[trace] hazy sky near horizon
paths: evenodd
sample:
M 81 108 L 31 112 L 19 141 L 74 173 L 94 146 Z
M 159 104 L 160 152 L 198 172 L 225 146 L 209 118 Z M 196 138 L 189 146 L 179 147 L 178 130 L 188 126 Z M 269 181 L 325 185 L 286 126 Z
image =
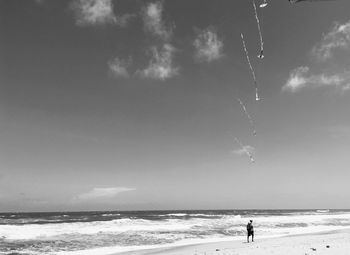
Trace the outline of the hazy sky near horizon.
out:
M 348 187 L 350 159 L 350 2 L 346 0 L 292 4 L 285 0 L 271 0 L 265 9 L 258 8 L 264 42 L 265 58 L 259 61 L 259 37 L 251 0 L 178 0 L 174 1 L 112 0 L 32 0 L 0 0 L 0 211 L 110 210 L 179 209 L 304 208 L 349 208 L 350 192 Z M 263 100 L 256 102 L 254 87 L 240 37 L 240 32 L 244 34 Z M 252 136 L 252 129 L 236 97 L 243 101 L 256 126 L 257 136 Z M 256 163 L 252 163 L 236 142 L 234 136 L 253 152 Z

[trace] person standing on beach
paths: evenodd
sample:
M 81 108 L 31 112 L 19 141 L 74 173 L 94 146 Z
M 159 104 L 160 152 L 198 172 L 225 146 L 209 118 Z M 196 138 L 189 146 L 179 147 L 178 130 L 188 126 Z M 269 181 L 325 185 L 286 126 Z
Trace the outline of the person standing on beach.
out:
M 248 222 L 246 229 L 247 227 L 247 241 L 249 244 L 249 237 L 252 236 L 252 242 L 254 242 L 254 228 L 252 224 L 253 222 L 253 220 L 250 220 L 250 222 Z

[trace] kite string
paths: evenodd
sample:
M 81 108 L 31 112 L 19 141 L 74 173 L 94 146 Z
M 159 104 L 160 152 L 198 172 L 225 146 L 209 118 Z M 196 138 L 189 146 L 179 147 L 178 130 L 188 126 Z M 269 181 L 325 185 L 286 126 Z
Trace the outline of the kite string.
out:
M 257 133 L 256 130 L 255 125 L 253 120 L 246 108 L 246 107 L 243 102 L 242 102 L 240 98 L 237 98 L 237 100 L 241 106 L 245 114 L 248 119 L 253 130 L 253 134 L 255 137 Z
M 246 154 L 250 159 L 253 164 L 255 161 L 254 157 L 253 156 L 249 151 L 250 150 L 247 150 L 245 146 L 239 141 L 237 137 L 234 137 L 234 138 L 237 143 Z
M 241 37 L 244 51 L 246 56 L 247 61 L 252 74 L 255 88 L 256 100 L 257 101 L 259 101 L 260 100 L 258 88 L 258 85 L 255 72 L 251 63 L 248 50 L 247 49 L 243 34 L 241 32 Z
M 257 82 L 255 72 L 251 63 L 248 50 L 247 49 L 243 34 L 241 32 L 241 37 L 243 45 L 243 48 L 245 52 L 248 64 L 252 74 L 254 82 L 254 84 L 257 88 Z

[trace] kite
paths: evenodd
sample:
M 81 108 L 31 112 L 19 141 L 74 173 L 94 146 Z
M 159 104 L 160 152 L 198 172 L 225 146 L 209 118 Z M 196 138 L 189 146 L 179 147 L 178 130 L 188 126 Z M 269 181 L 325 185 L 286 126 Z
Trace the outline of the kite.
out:
M 252 154 L 247 148 L 247 146 L 243 146 L 243 145 L 235 136 L 234 138 L 237 143 L 241 148 L 241 149 L 249 158 L 251 162 L 251 163 L 255 163 L 255 160 Z
M 245 42 L 243 34 L 241 32 L 241 36 L 244 52 L 245 50 L 245 53 L 249 67 L 251 71 L 255 87 L 256 101 L 259 101 L 260 99 L 258 91 L 258 87 L 257 82 L 256 75 L 250 60 L 249 55 Z
M 264 57 L 264 44 L 261 30 L 259 17 L 258 16 L 257 10 L 255 2 L 255 0 L 252 1 L 253 3 L 255 17 L 257 24 L 259 33 L 260 41 L 260 52 L 258 56 L 258 58 L 263 59 Z
M 264 0 L 264 2 L 258 6 L 261 8 L 263 8 L 267 6 L 268 4 L 267 0 Z
M 256 88 L 255 91 L 255 97 L 256 101 L 260 101 L 262 99 L 259 97 L 258 88 Z
M 248 119 L 253 130 L 253 135 L 256 136 L 257 134 L 254 122 L 247 110 L 244 104 L 240 99 L 241 98 L 237 98 L 237 100 L 241 106 L 245 114 Z

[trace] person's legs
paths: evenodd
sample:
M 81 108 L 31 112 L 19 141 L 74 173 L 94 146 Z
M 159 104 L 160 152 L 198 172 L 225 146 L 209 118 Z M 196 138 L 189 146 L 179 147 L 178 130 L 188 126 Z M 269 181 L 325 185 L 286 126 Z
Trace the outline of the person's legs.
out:
M 249 244 L 249 237 L 252 236 L 252 241 L 254 241 L 253 238 L 254 232 L 248 231 L 247 236 L 247 241 Z

